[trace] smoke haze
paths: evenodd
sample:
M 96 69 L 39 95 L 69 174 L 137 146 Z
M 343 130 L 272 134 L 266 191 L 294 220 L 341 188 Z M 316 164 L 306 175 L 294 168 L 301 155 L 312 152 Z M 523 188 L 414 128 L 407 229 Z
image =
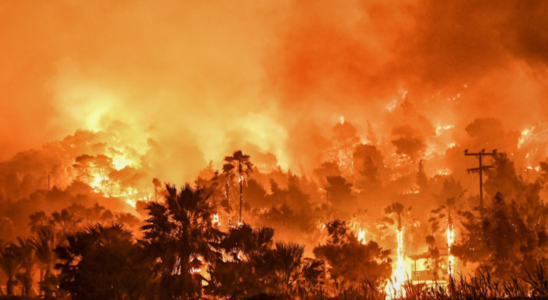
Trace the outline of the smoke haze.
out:
M 175 182 L 190 181 L 211 159 L 216 163 L 235 149 L 241 149 L 255 157 L 273 154 L 281 167 L 309 174 L 318 161 L 332 128 L 342 115 L 356 127 L 360 141 L 368 143 L 367 130 L 374 132 L 385 153 L 394 152 L 394 129 L 408 124 L 414 133 L 406 138 L 427 141 L 436 137 L 436 127 L 452 126 L 445 140 L 456 145 L 455 153 L 469 146 L 503 149 L 516 141 L 521 131 L 544 122 L 548 113 L 546 65 L 548 61 L 548 4 L 544 1 L 475 2 L 462 0 L 445 3 L 433 1 L 381 1 L 283 1 L 269 2 L 241 1 L 234 3 L 187 1 L 165 1 L 160 5 L 145 1 L 94 2 L 68 1 L 32 3 L 9 1 L 2 3 L 0 9 L 0 27 L 2 68 L 0 72 L 0 159 L 8 159 L 18 152 L 61 139 L 79 129 L 100 130 L 124 127 L 123 139 L 129 143 L 146 145 L 150 138 L 163 150 L 149 157 L 155 166 L 151 175 Z M 479 118 L 500 119 L 502 137 L 487 144 L 484 139 L 473 142 L 465 128 Z

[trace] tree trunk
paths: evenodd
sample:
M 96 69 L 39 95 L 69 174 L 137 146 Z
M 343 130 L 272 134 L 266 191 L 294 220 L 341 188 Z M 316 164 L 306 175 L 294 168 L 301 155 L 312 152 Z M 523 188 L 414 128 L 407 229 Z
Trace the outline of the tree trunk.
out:
M 50 286 L 49 286 L 52 280 L 53 275 L 51 269 L 51 267 L 48 267 L 44 277 L 45 285 L 43 285 L 48 287 L 44 290 L 45 299 L 54 299 L 53 291 L 51 290 Z
M 26 296 L 30 296 L 31 291 L 32 287 L 32 283 L 33 279 L 32 280 L 32 275 L 30 272 L 26 272 L 24 276 L 23 282 L 24 288 L 24 295 Z
M 14 287 L 16 282 L 14 278 L 13 277 L 9 277 L 7 283 L 7 295 L 12 296 L 14 295 Z
M 239 220 L 239 224 L 241 224 L 242 220 L 242 210 L 243 194 L 243 189 L 242 191 L 243 184 L 241 178 L 240 179 L 240 205 Z

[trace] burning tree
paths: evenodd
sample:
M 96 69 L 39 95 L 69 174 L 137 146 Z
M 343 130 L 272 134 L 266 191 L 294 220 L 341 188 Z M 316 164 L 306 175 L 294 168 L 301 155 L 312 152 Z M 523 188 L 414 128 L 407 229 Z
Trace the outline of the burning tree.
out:
M 389 229 L 393 229 L 396 233 L 397 251 L 396 265 L 393 271 L 391 280 L 386 288 L 387 293 L 394 296 L 405 296 L 405 292 L 403 288 L 403 285 L 406 280 L 404 252 L 404 231 L 406 226 L 410 229 L 416 225 L 410 215 L 411 207 L 406 210 L 402 204 L 395 202 L 388 206 L 384 209 L 385 217 L 380 220 L 379 229 L 386 234 Z
M 426 238 L 434 239 L 433 243 L 428 244 L 435 244 L 435 235 L 445 235 L 447 243 L 446 243 L 448 255 L 447 268 L 447 273 L 451 278 L 454 273 L 454 257 L 451 250 L 456 238 L 456 229 L 457 225 L 456 219 L 458 216 L 456 208 L 456 198 L 448 198 L 445 205 L 441 205 L 437 208 L 431 211 L 432 217 L 428 220 L 432 236 Z
M 372 241 L 364 244 L 359 241 L 356 235 L 352 234 L 347 227 L 344 221 L 336 220 L 327 224 L 329 239 L 327 243 L 314 248 L 314 255 L 328 263 L 328 272 L 338 288 L 347 287 L 368 282 L 372 284 L 377 285 L 390 277 L 391 271 L 391 261 L 389 257 L 390 250 L 383 250 L 376 242 Z

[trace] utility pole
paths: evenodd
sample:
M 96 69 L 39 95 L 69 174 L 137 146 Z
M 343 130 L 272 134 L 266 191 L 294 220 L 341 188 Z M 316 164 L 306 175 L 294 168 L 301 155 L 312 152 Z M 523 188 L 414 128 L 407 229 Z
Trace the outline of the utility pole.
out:
M 488 153 L 485 152 L 485 149 L 482 149 L 481 152 L 475 153 L 468 153 L 468 149 L 466 149 L 465 152 L 465 156 L 476 156 L 479 160 L 479 167 L 477 168 L 471 168 L 467 169 L 468 174 L 472 173 L 479 172 L 480 190 L 480 209 L 482 212 L 484 207 L 483 196 L 483 171 L 489 169 L 494 167 L 492 166 L 483 166 L 482 163 L 482 157 L 487 156 L 494 156 L 497 154 L 497 150 L 495 148 L 492 152 Z
M 47 172 L 48 178 L 48 192 L 50 189 L 50 175 L 54 173 L 52 172 Z

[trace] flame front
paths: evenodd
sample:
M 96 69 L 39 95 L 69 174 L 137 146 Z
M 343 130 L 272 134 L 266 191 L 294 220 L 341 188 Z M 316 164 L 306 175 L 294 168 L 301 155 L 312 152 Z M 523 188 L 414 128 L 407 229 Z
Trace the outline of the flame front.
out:
M 405 270 L 404 249 L 403 238 L 404 228 L 402 227 L 399 231 L 397 228 L 397 256 L 396 261 L 391 280 L 387 282 L 385 289 L 386 294 L 392 298 L 396 298 L 405 297 L 406 293 L 403 285 L 404 285 L 406 275 Z
M 454 272 L 454 262 L 455 258 L 454 257 L 451 253 L 451 248 L 455 240 L 455 232 L 452 226 L 450 224 L 447 229 L 446 233 L 447 237 L 448 249 L 448 269 L 447 271 L 449 276 L 452 277 Z

